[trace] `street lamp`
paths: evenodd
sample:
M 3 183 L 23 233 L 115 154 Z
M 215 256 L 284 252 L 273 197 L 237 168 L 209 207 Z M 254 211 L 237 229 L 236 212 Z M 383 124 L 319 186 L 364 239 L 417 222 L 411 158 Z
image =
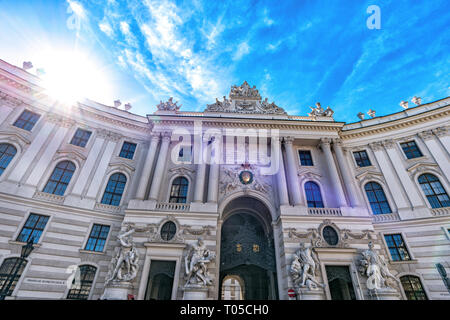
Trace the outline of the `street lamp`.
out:
M 21 269 L 23 262 L 27 260 L 26 259 L 31 253 L 34 248 L 33 243 L 34 245 L 34 237 L 31 237 L 26 244 L 22 246 L 21 251 L 21 255 L 18 262 L 16 261 L 15 265 L 13 266 L 12 270 L 14 270 L 13 276 L 9 278 L 8 283 L 7 285 L 3 287 L 0 293 L 0 300 L 4 300 L 8 293 L 17 275 L 17 274 Z

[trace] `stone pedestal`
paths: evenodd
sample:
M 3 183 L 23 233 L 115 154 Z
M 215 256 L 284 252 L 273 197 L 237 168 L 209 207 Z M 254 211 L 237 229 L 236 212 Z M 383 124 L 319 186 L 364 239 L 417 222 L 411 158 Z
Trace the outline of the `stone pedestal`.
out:
M 128 294 L 132 292 L 131 291 L 133 287 L 131 283 L 129 282 L 115 282 L 108 284 L 101 298 L 101 300 L 127 300 L 128 298 Z
M 401 297 L 397 290 L 396 290 L 392 288 L 383 288 L 381 289 L 380 289 L 375 292 L 369 292 L 369 299 L 372 300 L 401 300 Z
M 184 292 L 183 296 L 183 300 L 207 300 L 208 298 L 208 288 L 199 286 L 186 286 L 183 290 Z
M 326 300 L 326 295 L 325 297 L 324 289 L 320 288 L 316 289 L 300 288 L 298 288 L 297 293 L 297 300 Z

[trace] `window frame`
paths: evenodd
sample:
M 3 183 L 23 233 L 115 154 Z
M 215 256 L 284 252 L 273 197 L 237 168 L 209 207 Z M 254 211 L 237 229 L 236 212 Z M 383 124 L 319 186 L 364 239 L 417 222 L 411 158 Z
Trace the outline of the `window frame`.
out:
M 414 256 L 409 245 L 405 239 L 406 239 L 406 235 L 402 232 L 382 232 L 381 235 L 383 243 L 386 249 L 387 253 L 390 263 L 394 264 L 413 263 L 417 262 L 417 261 Z M 393 260 L 390 250 L 385 237 L 387 235 L 397 235 L 397 234 L 401 235 L 404 244 L 410 258 L 409 260 Z
M 120 148 L 118 157 L 122 158 L 123 159 L 133 160 L 136 154 L 137 149 L 138 145 L 137 143 L 132 142 L 124 140 L 122 143 L 122 146 Z M 131 158 L 127 157 L 125 157 L 121 155 L 124 148 L 125 144 L 134 145 L 134 148 L 133 153 Z M 129 151 L 124 151 L 126 152 L 129 153 Z
M 0 173 L 0 177 L 4 176 L 8 169 L 11 165 L 19 152 L 17 146 L 14 145 L 14 144 L 7 142 L 0 141 L 0 146 L 3 145 L 8 145 L 8 147 L 6 148 L 13 147 L 15 150 L 15 152 L 11 159 L 9 161 L 7 165 L 3 168 L 1 169 L 4 170 Z M 0 159 L 4 156 L 6 152 L 0 156 Z M 9 153 L 8 156 L 10 156 Z
M 413 277 L 419 279 L 420 284 L 424 293 L 426 298 L 425 300 L 431 300 L 430 297 L 430 295 L 424 284 L 424 282 L 422 276 L 418 274 L 412 273 L 402 273 L 397 276 L 399 281 L 401 285 L 401 289 L 403 294 L 407 301 L 415 301 L 410 299 L 409 300 L 407 295 L 401 278 L 406 277 Z M 421 301 L 419 300 L 415 300 L 416 301 Z
M 94 131 L 86 128 L 80 127 L 76 127 L 74 133 L 72 134 L 70 139 L 68 143 L 69 144 L 72 146 L 78 147 L 80 148 L 87 149 L 87 148 L 89 144 L 92 139 L 91 138 L 93 137 Z M 76 135 L 79 130 L 82 131 L 87 132 L 91 133 L 90 134 L 84 146 L 75 144 L 73 142 L 74 138 L 75 140 Z
M 51 220 L 51 215 L 44 214 L 36 212 L 36 210 L 32 210 L 32 213 L 30 210 L 26 216 L 26 217 L 19 227 L 17 232 L 14 235 L 12 242 L 16 243 L 25 244 L 30 239 L 30 235 L 29 237 L 28 235 L 27 241 L 23 241 L 19 240 L 19 236 L 21 235 L 24 228 L 31 215 L 35 215 L 44 216 L 48 218 L 45 225 L 40 234 L 38 241 L 33 243 L 35 245 L 33 246 L 39 245 L 42 243 L 42 239 L 44 238 L 46 230 L 47 230 Z M 33 228 L 31 233 L 29 234 L 31 235 L 35 228 Z
M 353 151 L 352 152 L 352 156 L 355 164 L 357 168 L 365 168 L 373 166 L 372 161 L 371 162 L 370 157 L 368 151 L 365 149 L 361 149 L 363 150 Z M 362 153 L 363 151 L 366 155 L 367 161 L 368 161 L 368 165 L 361 166 L 358 164 L 358 160 L 356 159 L 355 154 L 359 154 Z
M 437 174 L 433 172 L 427 171 L 423 172 L 419 172 L 415 177 L 415 180 L 417 183 L 421 193 L 427 205 L 431 210 L 436 209 L 445 208 L 449 208 L 450 206 L 443 206 L 435 208 L 432 206 L 429 200 L 422 187 L 422 183 L 420 183 L 419 178 L 422 176 L 427 175 L 431 175 L 435 177 L 440 184 L 445 193 L 450 200 L 450 196 L 447 190 L 447 185 L 442 182 L 443 181 L 441 177 Z M 441 203 L 442 202 L 438 199 L 439 203 Z M 437 195 L 443 195 L 443 193 L 439 194 Z M 434 192 L 433 188 L 430 189 Z M 435 193 L 433 196 L 437 196 Z
M 100 189 L 100 195 L 99 200 L 98 202 L 103 205 L 106 205 L 115 207 L 119 207 L 123 204 L 124 198 L 125 198 L 130 179 L 128 175 L 125 172 L 121 171 L 114 171 L 109 173 L 109 175 L 107 175 L 102 189 Z M 117 173 L 121 174 L 125 176 L 126 180 L 123 192 L 122 192 L 120 200 L 118 205 L 114 205 L 105 203 L 103 203 L 103 199 L 106 193 L 106 190 L 108 186 L 108 184 L 110 180 L 113 175 L 117 174 Z
M 299 161 L 299 165 L 303 167 L 314 167 L 315 165 L 314 158 L 313 160 L 312 150 L 310 149 L 303 149 L 299 148 L 298 150 L 297 148 L 297 153 Z M 305 152 L 309 153 L 311 164 L 304 164 L 302 163 L 301 152 Z
M 417 139 L 408 139 L 406 140 L 397 142 L 402 152 L 405 159 L 408 160 L 418 159 L 419 158 L 424 157 L 424 153 L 422 151 L 419 147 L 419 145 L 416 140 Z M 413 142 L 418 151 L 420 155 L 420 156 L 409 158 L 403 147 L 403 144 L 408 144 L 410 143 Z
M 77 170 L 77 164 L 73 161 L 65 159 L 62 159 L 56 163 L 46 180 L 45 184 L 41 190 L 45 193 L 63 197 L 64 196 L 65 196 L 69 187 L 71 182 L 73 181 L 73 177 L 74 177 Z M 74 167 L 72 174 L 64 189 L 64 193 L 60 195 L 53 192 L 52 193 L 44 191 L 52 178 L 53 175 L 59 164 L 64 163 L 62 162 L 67 162 L 72 164 Z M 61 182 L 61 179 L 59 179 L 54 190 L 52 191 L 55 191 L 60 184 L 66 184 L 63 182 Z M 65 173 L 67 168 L 65 168 L 64 170 L 63 168 L 63 173 Z M 62 168 L 57 168 L 60 169 Z
M 16 128 L 23 130 L 27 132 L 33 132 L 39 122 L 43 117 L 42 114 L 29 110 L 31 109 L 25 108 L 24 108 L 14 120 L 11 125 Z M 22 127 L 16 126 L 17 120 L 18 122 L 20 118 L 25 112 L 29 112 L 33 114 L 38 115 L 38 118 L 30 130 L 26 129 Z
M 363 183 L 363 193 L 367 202 L 369 209 L 370 207 L 370 212 L 373 216 L 387 214 L 391 214 L 395 212 L 392 209 L 392 204 L 388 196 L 385 191 L 385 186 L 381 183 L 378 181 L 374 180 L 370 180 Z M 386 203 L 388 204 L 390 211 L 391 212 L 385 213 L 374 213 L 374 211 L 372 207 L 370 199 L 367 194 L 366 187 L 369 183 L 374 183 L 378 184 L 383 192 L 384 196 L 386 199 Z M 376 202 L 379 203 L 379 202 L 380 201 Z
M 69 294 L 72 289 L 72 284 L 70 284 L 70 287 L 66 288 L 64 295 L 64 299 L 67 300 L 91 300 L 94 291 L 97 278 L 100 272 L 100 270 L 99 266 L 93 263 L 87 262 L 85 262 L 77 265 L 77 269 L 83 266 L 87 266 L 95 268 L 95 274 L 92 280 L 91 286 L 89 292 L 89 293 L 86 299 L 72 299 L 68 298 Z
M 322 194 L 322 190 L 323 190 L 322 186 L 317 181 L 313 180 L 306 180 L 303 184 L 303 190 L 305 198 L 307 208 L 327 208 L 327 203 L 326 205 L 325 200 Z M 311 182 L 311 183 L 316 184 L 319 189 L 321 200 L 323 206 L 321 207 L 313 206 L 315 207 L 309 207 L 308 203 L 308 199 L 306 189 L 306 185 Z
M 24 274 L 26 274 L 29 266 L 31 263 L 31 259 L 29 258 L 25 258 L 27 259 L 23 259 L 26 263 L 23 267 L 22 271 L 17 279 L 13 289 L 12 290 L 10 295 L 5 295 L 8 297 L 12 297 L 16 296 L 17 292 L 19 289 L 24 278 Z M 6 255 L 0 259 L 0 270 L 6 260 L 13 259 L 22 259 L 19 254 L 14 254 L 12 255 Z M 3 288 L 1 287 L 0 287 L 1 290 Z
M 172 178 L 169 185 L 169 189 L 167 202 L 170 203 L 186 204 L 188 203 L 190 198 L 189 195 L 191 183 L 190 179 L 187 176 L 183 175 L 177 175 Z M 186 195 L 185 197 L 186 201 L 184 202 L 171 202 L 172 196 L 172 188 L 174 184 L 174 181 L 179 178 L 184 178 L 187 182 L 187 186 Z M 178 195 L 175 197 L 176 199 L 183 198 L 179 196 L 179 192 Z
M 109 239 L 112 232 L 112 227 L 110 224 L 106 224 L 101 222 L 95 222 L 97 221 L 93 222 L 92 222 L 88 230 L 89 230 L 85 239 L 83 242 L 83 246 L 80 250 L 80 251 L 89 253 L 93 253 L 100 254 L 105 252 L 106 250 Z M 105 241 L 104 245 L 101 251 L 93 250 L 91 250 L 87 249 L 87 246 L 91 237 L 95 225 L 99 225 L 102 227 L 108 227 L 109 229 L 106 238 L 104 239 Z M 100 238 L 96 238 L 94 249 L 97 245 L 98 239 Z

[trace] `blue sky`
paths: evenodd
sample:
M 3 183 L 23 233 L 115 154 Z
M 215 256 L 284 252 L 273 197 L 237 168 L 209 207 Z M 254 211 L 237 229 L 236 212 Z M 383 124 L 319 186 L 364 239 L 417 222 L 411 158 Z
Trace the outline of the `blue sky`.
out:
M 449 0 L 417 1 L 358 1 L 354 0 L 328 1 L 313 0 L 281 1 L 99 1 L 11 1 L 0 0 L 0 58 L 18 66 L 30 59 L 36 67 L 45 68 L 42 64 L 42 51 L 63 48 L 85 52 L 108 80 L 111 90 L 87 97 L 109 105 L 118 98 L 133 105 L 132 112 L 143 115 L 155 112 L 157 103 L 172 96 L 183 105 L 182 110 L 202 111 L 206 105 L 229 93 L 230 86 L 247 80 L 251 86 L 256 85 L 262 95 L 292 114 L 304 116 L 317 101 L 335 110 L 335 120 L 353 122 L 358 120 L 355 114 L 374 109 L 378 116 L 402 110 L 398 103 L 419 95 L 424 103 L 450 96 L 450 4 Z M 369 5 L 378 5 L 381 10 L 381 30 L 368 30 L 366 22 L 370 15 L 366 11 Z

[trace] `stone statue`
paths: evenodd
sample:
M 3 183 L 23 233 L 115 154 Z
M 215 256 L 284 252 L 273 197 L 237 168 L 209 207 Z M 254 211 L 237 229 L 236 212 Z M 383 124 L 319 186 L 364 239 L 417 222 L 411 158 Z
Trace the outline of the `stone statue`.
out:
M 319 266 L 318 259 L 316 255 L 311 247 L 306 247 L 304 243 L 300 243 L 300 248 L 294 255 L 294 259 L 291 264 L 290 271 L 293 280 L 295 285 L 301 287 L 308 287 L 309 290 L 316 289 L 319 287 L 324 288 L 325 284 L 319 283 L 316 279 L 316 272 Z
M 375 292 L 383 288 L 390 287 L 390 286 L 386 284 L 386 279 L 391 278 L 398 282 L 395 276 L 391 274 L 383 257 L 377 254 L 373 248 L 373 244 L 371 240 L 368 245 L 369 249 L 362 252 L 363 259 L 360 260 L 360 271 L 361 275 L 366 275 L 368 278 L 366 283 L 369 290 L 369 292 Z
M 411 100 L 414 104 L 419 105 L 421 105 L 421 97 L 418 97 L 414 96 Z
M 136 277 L 138 269 L 138 262 L 139 258 L 138 253 L 133 241 L 132 235 L 135 231 L 135 229 L 131 229 L 117 236 L 121 246 L 116 256 L 112 262 L 112 272 L 108 273 L 108 278 L 105 283 L 106 285 L 112 281 L 125 281 L 127 282 L 132 280 Z
M 189 251 L 185 258 L 186 278 L 186 286 L 203 286 L 212 285 L 212 280 L 209 275 L 207 268 L 207 266 L 211 261 L 215 259 L 215 254 L 209 251 L 206 247 L 202 238 L 201 237 L 197 239 L 197 243 L 190 247 Z
M 160 102 L 157 106 L 157 109 L 160 111 L 178 111 L 181 107 L 183 105 L 177 105 L 178 101 L 174 102 L 173 101 L 173 97 L 170 97 L 167 102 L 164 102 L 164 104 L 161 100 Z
M 307 114 L 310 116 L 317 116 L 332 117 L 334 113 L 334 112 L 328 105 L 327 109 L 324 110 L 320 103 L 318 101 L 315 108 L 310 107 L 310 108 L 312 111 L 312 112 Z
M 217 112 L 225 112 L 230 110 L 231 104 L 230 100 L 226 99 L 225 95 L 224 97 L 223 95 L 223 101 L 219 101 L 216 97 L 216 102 L 213 104 L 207 105 L 207 109 L 204 111 Z
M 408 101 L 401 101 L 400 104 L 401 107 L 405 109 L 408 109 L 409 108 L 409 104 Z

